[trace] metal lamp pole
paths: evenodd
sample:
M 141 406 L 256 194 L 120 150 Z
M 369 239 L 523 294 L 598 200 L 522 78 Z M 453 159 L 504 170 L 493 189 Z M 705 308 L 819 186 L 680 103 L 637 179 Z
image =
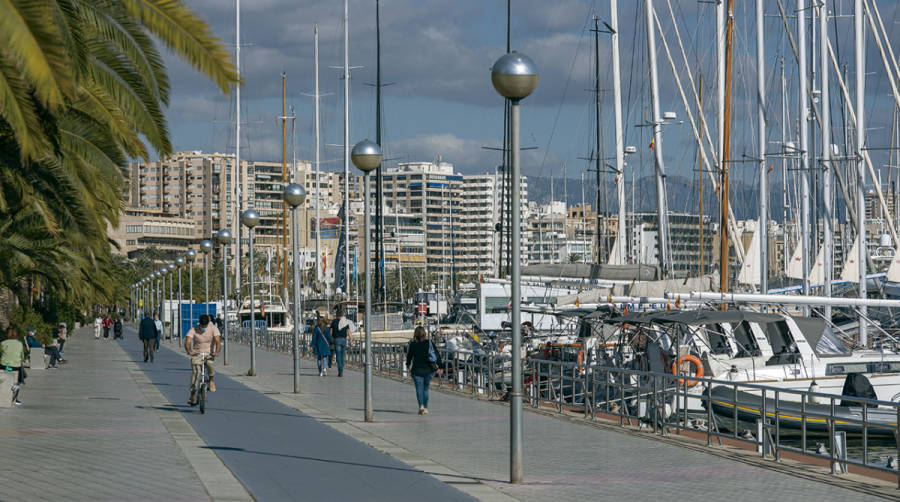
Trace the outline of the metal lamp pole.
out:
M 173 293 L 174 283 L 174 274 L 176 267 L 174 263 L 168 263 L 166 267 L 169 277 L 169 297 L 170 301 L 168 310 L 169 312 L 170 330 L 169 339 L 174 341 L 175 327 L 174 322 L 175 324 L 174 317 L 175 317 L 172 312 L 172 303 L 174 303 L 174 297 Z
M 209 313 L 209 279 L 208 274 L 209 258 L 209 254 L 213 247 L 212 241 L 205 239 L 200 242 L 200 250 L 204 257 L 204 266 L 205 288 L 205 301 L 206 307 L 205 312 L 208 317 Z
M 196 252 L 192 249 L 188 249 L 185 253 L 185 257 L 188 263 L 189 271 L 189 303 L 190 307 L 189 320 L 189 324 L 192 325 L 194 324 L 194 319 L 193 312 L 194 308 L 193 285 L 193 265 L 196 258 Z
M 228 365 L 228 328 L 227 305 L 227 248 L 231 241 L 232 233 L 227 229 L 221 229 L 215 234 L 215 239 L 222 247 L 223 274 L 222 279 L 222 299 L 223 303 L 222 312 L 224 329 L 222 334 L 223 346 L 223 365 Z
M 285 189 L 282 196 L 284 201 L 291 207 L 292 217 L 293 285 L 293 315 L 294 319 L 293 326 L 293 363 L 294 393 L 300 393 L 300 352 L 299 331 L 302 320 L 302 310 L 300 306 L 301 286 L 300 288 L 301 277 L 299 255 L 299 209 L 306 201 L 306 191 L 302 185 L 291 183 Z
M 370 245 L 371 241 L 370 200 L 370 173 L 381 164 L 382 152 L 379 145 L 366 139 L 354 145 L 351 154 L 353 164 L 364 173 L 364 235 L 365 285 L 365 361 L 364 384 L 364 418 L 366 422 L 373 422 L 372 393 L 372 369 L 371 336 L 372 287 Z
M 158 271 L 161 280 L 160 289 L 160 300 L 158 308 L 158 313 L 161 323 L 164 318 L 165 294 L 166 277 L 168 274 L 168 270 L 165 266 Z M 164 336 L 160 332 L 160 337 Z
M 255 313 L 254 282 L 254 246 L 253 242 L 254 236 L 254 227 L 258 225 L 260 221 L 260 214 L 254 209 L 248 209 L 242 213 L 240 219 L 242 224 L 249 228 L 249 249 L 250 253 L 249 270 L 248 272 L 250 285 L 250 315 L 251 327 L 250 364 L 249 376 L 256 376 L 256 356 L 255 352 L 256 344 Z
M 521 354 L 521 278 L 520 198 L 520 177 L 521 173 L 519 131 L 520 117 L 519 102 L 533 92 L 538 83 L 539 77 L 536 66 L 528 56 L 514 51 L 504 55 L 496 61 L 491 70 L 491 80 L 496 91 L 511 102 L 511 126 L 510 130 L 511 146 L 511 259 L 512 263 L 511 282 L 512 370 L 512 391 L 510 395 L 510 483 L 521 483 L 523 478 L 522 461 L 522 444 L 523 440 L 522 421 L 523 388 Z
M 179 344 L 184 335 L 183 330 L 182 307 L 183 300 L 182 291 L 182 270 L 186 262 L 185 258 L 179 255 L 175 260 L 175 264 L 178 269 L 178 341 Z

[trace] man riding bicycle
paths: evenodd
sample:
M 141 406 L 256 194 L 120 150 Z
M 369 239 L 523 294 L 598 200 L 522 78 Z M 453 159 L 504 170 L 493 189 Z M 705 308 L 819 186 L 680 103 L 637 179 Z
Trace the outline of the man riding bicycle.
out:
M 216 326 L 210 323 L 210 315 L 203 314 L 199 318 L 199 324 L 190 329 L 185 338 L 185 350 L 191 358 L 192 373 L 191 377 L 189 405 L 193 406 L 198 404 L 197 397 L 201 365 L 205 363 L 207 374 L 209 378 L 209 392 L 215 392 L 213 377 L 215 373 L 213 363 L 213 358 L 218 355 L 221 345 L 221 336 Z

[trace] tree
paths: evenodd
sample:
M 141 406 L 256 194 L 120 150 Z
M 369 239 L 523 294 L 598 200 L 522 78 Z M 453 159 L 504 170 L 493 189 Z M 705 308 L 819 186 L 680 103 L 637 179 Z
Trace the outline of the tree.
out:
M 129 291 L 122 279 L 123 265 L 113 258 L 105 229 L 118 223 L 125 183 L 124 172 L 128 158 L 149 158 L 149 147 L 162 157 L 171 154 L 172 148 L 163 108 L 169 104 L 169 78 L 154 38 L 215 82 L 224 93 L 238 80 L 223 44 L 211 34 L 209 27 L 179 0 L 0 0 L 0 223 L 0 253 L 9 258 L 0 262 L 0 285 L 23 296 L 25 279 L 76 305 L 122 301 Z

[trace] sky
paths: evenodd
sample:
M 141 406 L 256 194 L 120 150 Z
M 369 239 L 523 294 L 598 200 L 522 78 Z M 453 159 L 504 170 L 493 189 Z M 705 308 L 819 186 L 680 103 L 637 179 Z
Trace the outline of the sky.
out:
M 482 147 L 499 147 L 503 131 L 503 101 L 490 85 L 490 67 L 506 50 L 506 0 L 384 0 L 380 2 L 382 60 L 383 95 L 383 146 L 387 163 L 443 159 L 465 174 L 494 171 L 501 154 Z M 244 0 L 241 5 L 242 157 L 257 160 L 281 160 L 281 73 L 287 76 L 287 105 L 295 107 L 296 156 L 305 160 L 313 159 L 314 26 L 318 23 L 322 170 L 343 170 L 343 110 L 343 84 L 339 67 L 343 62 L 343 3 L 337 0 Z M 613 103 L 610 35 L 602 27 L 610 20 L 609 0 L 511 0 L 511 47 L 532 57 L 541 73 L 536 92 L 522 101 L 521 146 L 536 148 L 523 152 L 522 165 L 525 175 L 578 178 L 587 171 L 596 139 L 594 92 L 594 15 L 601 20 L 598 39 L 601 98 L 601 158 L 613 157 Z M 662 41 L 667 42 L 690 104 L 695 108 L 688 77 L 703 78 L 704 112 L 708 124 L 715 124 L 714 3 L 691 0 L 655 0 L 657 15 L 665 37 L 657 36 L 657 57 L 662 111 L 675 111 L 679 120 L 664 127 L 662 150 L 667 172 L 690 180 L 698 178 L 697 146 Z M 167 113 L 175 149 L 234 152 L 234 101 L 174 57 L 166 56 L 172 79 L 172 100 Z M 626 145 L 636 146 L 638 153 L 629 158 L 627 176 L 653 176 L 654 170 L 649 128 L 645 126 L 650 103 L 645 19 L 642 0 L 619 1 L 619 24 Z M 756 70 L 754 2 L 746 1 L 735 4 L 733 103 L 733 178 L 754 185 L 758 170 L 749 160 L 756 152 Z M 375 136 L 375 0 L 350 0 L 349 21 L 351 78 L 350 144 Z M 770 149 L 781 148 L 782 95 L 788 96 L 788 135 L 797 133 L 797 67 L 775 0 L 765 0 L 766 139 Z M 877 48 L 870 33 L 867 48 L 866 114 L 869 147 L 890 147 L 893 99 Z M 829 0 L 829 33 L 842 65 L 849 65 L 849 83 L 854 80 L 852 0 Z M 214 31 L 233 52 L 235 31 L 234 0 L 190 0 L 186 3 L 210 23 Z M 900 42 L 900 1 L 877 0 L 890 40 Z M 843 139 L 840 93 L 832 73 L 832 129 L 835 136 Z M 784 0 L 791 34 L 796 38 L 796 0 Z M 872 152 L 876 166 L 894 163 L 886 151 Z M 781 183 L 780 159 L 773 159 L 772 183 Z M 784 58 L 787 92 L 781 90 L 780 59 Z M 685 210 L 672 200 L 670 210 Z M 672 13 L 682 39 L 679 45 Z M 684 46 L 687 70 L 679 46 Z

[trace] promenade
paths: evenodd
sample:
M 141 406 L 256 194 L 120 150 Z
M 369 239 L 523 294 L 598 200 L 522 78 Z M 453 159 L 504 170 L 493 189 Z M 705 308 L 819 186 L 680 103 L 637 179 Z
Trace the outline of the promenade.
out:
M 650 439 L 612 427 L 593 426 L 539 413 L 525 412 L 525 484 L 508 484 L 508 407 L 432 389 L 430 415 L 419 417 L 411 384 L 377 377 L 373 380 L 375 422 L 363 422 L 362 374 L 348 369 L 343 378 L 317 376 L 312 361 L 303 360 L 302 394 L 292 394 L 291 357 L 285 354 L 257 350 L 258 377 L 247 377 L 248 348 L 231 345 L 229 367 L 217 360 L 217 392 L 210 394 L 206 415 L 186 405 L 189 368 L 186 357 L 165 342 L 154 364 L 143 364 L 135 331 L 128 329 L 126 341 L 97 340 L 81 329 L 65 347 L 71 362 L 59 370 L 32 371 L 22 394 L 23 407 L 0 410 L 0 431 L 7 454 L 0 459 L 0 501 L 61 500 L 108 501 L 119 500 L 262 500 L 472 500 L 505 501 L 663 499 L 679 494 L 697 501 L 787 500 L 864 501 L 900 498 L 895 490 L 830 477 L 799 468 L 785 474 L 776 463 L 757 463 L 741 455 L 658 439 Z

